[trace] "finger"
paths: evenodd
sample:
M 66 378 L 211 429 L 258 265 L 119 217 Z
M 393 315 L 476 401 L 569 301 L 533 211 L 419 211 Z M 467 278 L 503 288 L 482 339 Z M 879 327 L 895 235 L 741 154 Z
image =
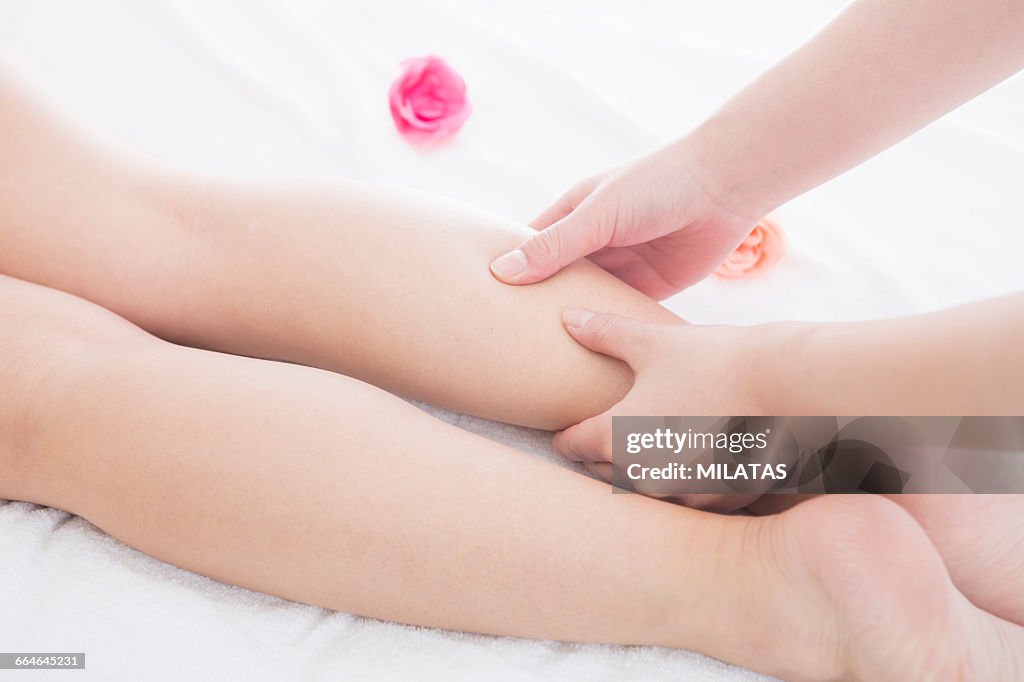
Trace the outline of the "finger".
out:
M 611 417 L 608 413 L 602 413 L 556 434 L 553 439 L 553 446 L 556 452 L 566 458 L 575 461 L 610 461 L 612 444 Z
M 527 224 L 532 228 L 539 231 L 547 228 L 568 215 L 574 210 L 574 206 L 567 201 L 566 197 L 562 197 L 556 203 L 551 205 L 543 212 Z
M 585 202 L 581 206 L 547 228 L 533 235 L 514 250 L 499 257 L 491 263 L 491 270 L 498 279 L 509 284 L 530 284 L 546 279 L 568 265 L 607 245 L 610 238 L 607 221 L 601 218 L 597 209 L 586 207 L 591 202 Z
M 561 196 L 557 201 L 529 223 L 529 226 L 537 230 L 543 230 L 570 214 L 595 188 L 599 183 L 600 177 L 593 177 L 575 185 Z
M 608 246 L 593 253 L 588 256 L 589 260 L 605 270 L 611 271 L 622 267 L 626 264 L 638 258 L 634 251 L 629 247 L 620 247 Z
M 612 483 L 614 476 L 614 468 L 612 464 L 608 462 L 584 462 L 583 465 L 586 470 L 596 477 L 606 482 Z
M 757 494 L 742 494 L 738 493 L 722 494 L 688 494 L 675 496 L 674 502 L 692 509 L 726 514 L 735 512 L 754 502 L 761 496 Z
M 590 350 L 622 360 L 631 366 L 635 371 L 646 366 L 650 357 L 655 335 L 659 325 L 639 321 L 612 314 L 599 314 L 583 309 L 571 308 L 563 312 L 563 322 L 566 329 L 577 342 Z
M 636 252 L 635 247 L 608 247 L 592 254 L 587 258 L 592 262 L 633 288 L 656 300 L 665 298 L 677 292 L 679 288 L 669 283 Z
M 801 503 L 818 496 L 813 494 L 773 494 L 763 496 L 755 502 L 747 504 L 748 509 L 754 514 L 760 516 L 777 514 L 785 511 Z

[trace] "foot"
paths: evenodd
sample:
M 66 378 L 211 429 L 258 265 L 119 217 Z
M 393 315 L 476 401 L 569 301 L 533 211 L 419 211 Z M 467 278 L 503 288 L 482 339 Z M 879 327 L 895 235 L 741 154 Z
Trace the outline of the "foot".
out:
M 925 529 L 942 558 L 957 588 L 978 607 L 1017 624 L 1024 625 L 1024 495 L 904 495 L 891 498 L 906 509 Z
M 1024 629 L 976 608 L 954 587 L 940 555 L 918 523 L 902 509 L 884 498 L 866 496 L 825 496 L 800 505 L 780 515 L 757 520 L 753 528 L 760 538 L 752 544 L 755 574 L 747 571 L 747 582 L 757 582 L 762 594 L 769 592 L 771 620 L 762 629 L 759 659 L 744 662 L 787 679 L 928 680 L 999 680 L 1024 678 Z M 757 622 L 753 608 L 746 619 Z

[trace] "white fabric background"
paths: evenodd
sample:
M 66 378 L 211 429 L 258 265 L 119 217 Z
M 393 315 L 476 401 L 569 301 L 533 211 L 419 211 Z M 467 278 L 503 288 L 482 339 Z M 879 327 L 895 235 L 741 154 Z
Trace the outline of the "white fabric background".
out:
M 356 178 L 409 185 L 456 198 L 526 222 L 573 182 L 680 134 L 712 111 L 729 94 L 800 42 L 842 7 L 836 0 L 687 2 L 672 0 L 638 2 L 414 0 L 337 2 L 326 0 L 228 2 L 0 0 L 0 43 L 32 62 L 92 125 L 172 163 L 203 172 L 252 177 Z M 77 518 L 29 505 L 0 502 L 0 651 L 87 651 L 87 673 L 10 673 L 11 679 L 363 679 L 740 680 L 758 677 L 687 652 L 507 640 L 404 627 L 301 606 L 214 583 L 134 553 Z M 847 319 L 907 314 L 1023 289 L 1024 78 L 1017 76 L 880 157 L 784 207 L 779 213 L 791 251 L 768 277 L 747 282 L 709 280 L 667 302 L 675 311 L 696 322 L 752 323 L 777 319 Z M 475 112 L 454 143 L 424 154 L 397 136 L 387 111 L 386 91 L 401 59 L 432 52 L 446 58 L 466 79 Z M 452 422 L 549 457 L 544 434 L 433 411 Z

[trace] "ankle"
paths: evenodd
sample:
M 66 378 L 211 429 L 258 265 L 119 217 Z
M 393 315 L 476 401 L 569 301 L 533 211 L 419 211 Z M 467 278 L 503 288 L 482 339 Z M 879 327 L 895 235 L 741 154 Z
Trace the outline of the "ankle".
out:
M 671 633 L 672 641 L 656 643 L 695 650 L 713 657 L 787 679 L 831 679 L 838 669 L 835 647 L 825 643 L 833 641 L 830 634 L 834 629 L 824 618 L 829 611 L 826 603 L 808 603 L 809 590 L 802 559 L 788 543 L 782 515 L 762 518 L 713 516 L 716 522 L 707 524 L 708 535 L 703 538 L 690 538 L 682 560 L 693 563 L 693 547 L 703 547 L 714 555 L 698 588 L 692 580 L 676 589 L 665 631 Z
M 826 680 L 840 679 L 843 672 L 840 629 L 834 606 L 816 587 L 813 573 L 803 547 L 793 541 L 793 521 L 786 513 L 759 518 L 751 528 L 748 554 L 757 558 L 755 572 L 748 579 L 760 598 L 763 615 L 760 619 L 745 615 L 754 629 L 751 648 L 773 666 L 767 672 L 786 679 Z

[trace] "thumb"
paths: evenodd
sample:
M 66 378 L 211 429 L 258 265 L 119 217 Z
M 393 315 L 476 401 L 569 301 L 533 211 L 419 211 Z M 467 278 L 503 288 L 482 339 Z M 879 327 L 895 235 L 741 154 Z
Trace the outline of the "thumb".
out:
M 622 360 L 636 370 L 646 364 L 651 354 L 654 332 L 658 325 L 639 321 L 612 314 L 598 314 L 582 309 L 567 309 L 563 314 L 563 322 L 567 331 L 579 343 L 590 350 Z
M 552 442 L 553 447 L 558 454 L 572 461 L 611 461 L 612 433 L 612 419 L 609 411 L 588 419 L 554 435 Z
M 548 278 L 566 266 L 606 246 L 610 238 L 602 227 L 604 220 L 596 220 L 591 211 L 578 209 L 548 227 L 534 234 L 514 250 L 499 257 L 491 263 L 491 270 L 498 279 L 509 284 L 531 284 Z

